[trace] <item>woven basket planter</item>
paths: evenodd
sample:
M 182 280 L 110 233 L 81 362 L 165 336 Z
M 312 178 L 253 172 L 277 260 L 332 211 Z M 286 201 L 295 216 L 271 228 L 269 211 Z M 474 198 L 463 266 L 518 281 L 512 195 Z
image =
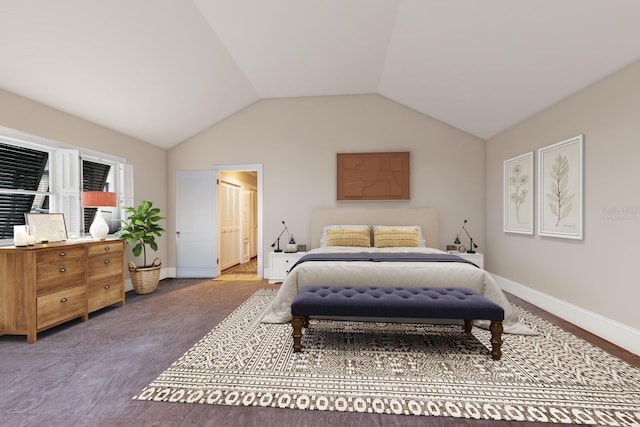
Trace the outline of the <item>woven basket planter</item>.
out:
M 131 280 L 134 290 L 138 294 L 147 294 L 156 290 L 159 281 L 161 268 L 161 262 L 160 258 L 155 258 L 151 267 L 137 267 L 133 262 L 129 261 L 129 269 Z

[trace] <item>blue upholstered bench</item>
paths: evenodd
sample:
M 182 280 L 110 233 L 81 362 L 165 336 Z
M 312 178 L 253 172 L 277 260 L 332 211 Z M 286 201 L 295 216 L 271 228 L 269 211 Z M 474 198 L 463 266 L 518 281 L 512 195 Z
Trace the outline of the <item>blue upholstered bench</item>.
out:
M 291 306 L 294 347 L 294 352 L 302 352 L 302 327 L 309 327 L 309 316 L 367 317 L 365 318 L 414 318 L 437 319 L 464 319 L 464 330 L 470 334 L 475 319 L 490 320 L 491 342 L 492 347 L 491 354 L 494 360 L 501 359 L 501 351 L 504 311 L 502 307 L 470 289 L 462 288 L 416 287 L 376 287 L 344 286 L 306 286 L 299 291 Z

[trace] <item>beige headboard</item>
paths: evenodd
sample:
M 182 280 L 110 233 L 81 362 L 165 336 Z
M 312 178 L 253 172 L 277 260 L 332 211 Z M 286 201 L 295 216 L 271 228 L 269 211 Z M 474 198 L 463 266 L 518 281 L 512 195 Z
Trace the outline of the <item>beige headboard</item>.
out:
M 320 240 L 323 227 L 329 225 L 343 224 L 354 225 L 421 225 L 425 240 L 428 247 L 438 248 L 439 242 L 439 226 L 438 213 L 435 208 L 382 208 L 378 209 L 368 208 L 326 208 L 312 210 L 310 224 L 311 248 L 320 247 Z

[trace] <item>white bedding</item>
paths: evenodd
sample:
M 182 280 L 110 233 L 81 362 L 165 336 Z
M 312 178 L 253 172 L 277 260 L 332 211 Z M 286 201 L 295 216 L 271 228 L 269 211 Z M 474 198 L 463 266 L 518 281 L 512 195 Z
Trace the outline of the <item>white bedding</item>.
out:
M 505 310 L 504 333 L 533 334 L 532 330 L 520 321 L 502 291 L 487 272 L 470 264 L 454 262 L 376 262 L 350 261 L 310 261 L 301 264 L 292 269 L 278 291 L 272 303 L 271 310 L 263 319 L 263 323 L 283 323 L 291 320 L 290 306 L 299 289 L 307 285 L 389 286 L 416 286 L 448 287 L 457 286 L 472 289 L 502 306 Z M 314 249 L 309 253 L 362 252 L 401 252 L 446 253 L 440 250 L 431 248 L 373 248 L 328 247 Z M 477 326 L 488 328 L 488 321 L 476 321 Z

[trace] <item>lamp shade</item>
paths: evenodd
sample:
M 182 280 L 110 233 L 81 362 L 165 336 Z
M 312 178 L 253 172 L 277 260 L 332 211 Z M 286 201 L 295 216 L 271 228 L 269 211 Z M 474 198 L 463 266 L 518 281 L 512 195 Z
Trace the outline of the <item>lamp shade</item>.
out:
M 116 207 L 116 193 L 114 192 L 90 191 L 86 191 L 81 193 L 81 203 L 82 207 Z

